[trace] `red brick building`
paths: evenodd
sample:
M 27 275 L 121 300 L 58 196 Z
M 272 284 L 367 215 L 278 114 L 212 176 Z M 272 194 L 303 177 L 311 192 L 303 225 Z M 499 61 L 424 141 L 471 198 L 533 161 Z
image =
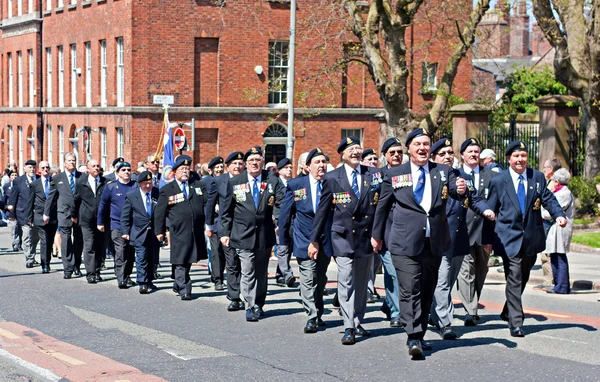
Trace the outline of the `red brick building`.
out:
M 219 1 L 215 0 L 175 1 L 149 0 L 1 0 L 0 75 L 0 163 L 16 162 L 20 170 L 28 158 L 45 159 L 62 166 L 62 153 L 75 150 L 80 164 L 90 157 L 98 159 L 106 170 L 115 156 L 122 155 L 135 163 L 157 149 L 163 117 L 161 105 L 153 105 L 153 95 L 173 95 L 175 102 L 170 111 L 171 122 L 195 122 L 194 160 L 204 162 L 216 155 L 225 156 L 233 150 L 245 150 L 253 145 L 264 146 L 268 160 L 284 157 L 287 125 L 285 80 L 289 34 L 289 3 L 260 0 Z M 330 154 L 334 163 L 338 161 L 335 149 L 341 137 L 347 134 L 361 135 L 365 147 L 377 147 L 379 122 L 375 115 L 381 111 L 382 104 L 366 69 L 358 64 L 349 65 L 343 72 L 328 73 L 325 80 L 307 81 L 324 67 L 321 61 L 310 59 L 311 39 L 303 39 L 299 29 L 296 56 L 297 107 L 294 131 L 294 158 L 317 145 Z M 421 91 L 423 82 L 434 88 L 443 71 L 447 41 L 430 39 L 432 29 L 427 17 L 421 17 L 408 39 L 411 46 L 419 46 L 411 56 L 410 103 L 416 114 L 423 114 L 434 96 Z M 455 94 L 468 99 L 471 92 L 471 64 L 465 59 L 455 83 Z M 301 20 L 311 17 L 311 1 L 298 3 L 297 18 Z M 470 0 L 460 0 L 470 9 Z

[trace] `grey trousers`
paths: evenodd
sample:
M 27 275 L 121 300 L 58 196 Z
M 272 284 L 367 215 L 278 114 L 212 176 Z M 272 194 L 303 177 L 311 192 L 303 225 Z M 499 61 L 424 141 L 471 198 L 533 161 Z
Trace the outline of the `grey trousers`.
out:
M 268 270 L 268 265 L 271 249 L 265 250 L 254 250 L 236 249 L 241 265 L 241 272 L 240 291 L 247 304 L 248 309 L 257 306 L 261 308 L 264 306 L 267 292 Z
M 290 262 L 292 251 L 293 246 L 279 245 L 277 247 L 277 255 L 278 265 L 276 273 L 276 278 L 282 278 L 286 282 L 292 278 L 294 278 L 293 272 L 291 267 Z
M 21 225 L 17 222 L 16 218 L 15 220 L 9 220 L 8 223 L 11 229 L 12 249 L 16 251 L 17 249 L 18 251 L 22 244 L 22 232 Z
M 35 227 L 28 225 L 23 225 L 22 227 L 23 237 L 22 235 L 23 243 L 23 249 L 26 260 L 26 263 L 32 263 L 35 259 L 36 250 L 39 240 L 39 235 L 37 230 Z
M 299 265 L 300 279 L 300 291 L 302 304 L 308 316 L 308 319 L 313 319 L 320 318 L 324 312 L 323 291 L 327 282 L 327 268 L 332 258 L 326 256 L 321 249 L 316 260 L 296 258 Z
M 482 245 L 474 244 L 470 249 L 470 253 L 464 256 L 463 262 L 460 270 L 457 284 L 459 295 L 467 314 L 474 316 L 478 313 L 478 304 L 485 281 L 488 271 L 488 267 L 489 255 L 485 253 Z
M 373 260 L 373 255 L 352 258 L 344 257 L 336 257 L 336 261 L 338 268 L 338 297 L 342 314 L 345 329 L 355 329 L 362 321 L 366 312 L 367 290 L 367 286 Z
M 433 301 L 431 307 L 430 316 L 431 320 L 441 328 L 452 325 L 454 306 L 452 300 L 451 292 L 462 265 L 464 256 L 454 256 L 450 258 L 443 256 L 441 262 L 438 272 L 438 281 L 434 292 Z

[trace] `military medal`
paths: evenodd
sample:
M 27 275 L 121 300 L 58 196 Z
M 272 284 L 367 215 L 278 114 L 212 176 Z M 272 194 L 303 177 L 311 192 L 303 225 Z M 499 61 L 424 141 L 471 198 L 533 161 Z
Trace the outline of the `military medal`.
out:
M 202 191 L 201 188 L 195 188 L 195 191 L 197 195 L 202 195 Z
M 260 190 L 261 194 L 267 187 L 267 183 L 266 182 L 262 182 L 261 185 Z
M 373 200 L 373 204 L 377 204 L 379 199 L 379 194 L 380 193 L 376 192 L 374 194 Z
M 272 194 L 269 198 L 268 203 L 268 205 L 272 207 L 273 205 L 274 207 L 274 203 L 275 199 L 273 195 Z
M 443 170 L 440 170 L 440 178 L 442 182 L 445 182 L 446 180 L 446 178 Z
M 489 190 L 490 189 L 486 188 L 484 190 L 484 195 L 485 199 L 487 199 L 489 194 Z
M 441 196 L 443 200 L 444 198 L 444 200 L 448 198 L 448 188 L 445 184 L 442 189 L 442 194 Z
M 534 203 L 533 210 L 540 210 L 541 206 L 541 199 L 539 198 L 538 197 Z
M 273 194 L 273 189 L 272 184 L 268 184 L 268 192 L 271 194 Z
M 294 191 L 294 201 L 298 202 L 298 201 L 302 200 L 306 200 L 307 196 L 306 195 L 306 188 L 302 188 L 304 189 L 301 189 Z
M 470 199 L 466 198 L 463 203 L 463 208 L 469 208 L 469 200 Z
M 372 174 L 372 180 L 371 185 L 374 186 L 378 185 L 378 184 L 382 183 L 383 179 L 382 181 L 381 173 L 379 172 Z

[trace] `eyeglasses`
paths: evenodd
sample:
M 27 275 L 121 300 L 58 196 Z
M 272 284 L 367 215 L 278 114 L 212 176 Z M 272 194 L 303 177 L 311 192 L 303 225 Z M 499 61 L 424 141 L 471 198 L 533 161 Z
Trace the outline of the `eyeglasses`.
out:
M 391 155 L 402 155 L 403 153 L 403 151 L 401 150 L 390 150 L 387 152 Z
M 51 167 L 49 166 L 42 166 L 39 168 L 44 169 L 48 169 Z
M 159 161 L 157 160 L 153 161 L 149 161 L 149 163 L 154 164 L 159 164 Z
M 133 171 L 129 168 L 122 168 L 124 169 L 120 169 L 120 171 L 129 172 Z

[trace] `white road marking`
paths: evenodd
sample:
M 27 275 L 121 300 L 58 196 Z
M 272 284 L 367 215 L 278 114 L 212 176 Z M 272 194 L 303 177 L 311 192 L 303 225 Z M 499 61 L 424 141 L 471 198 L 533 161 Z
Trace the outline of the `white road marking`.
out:
M 590 343 L 586 342 L 580 341 L 563 338 L 555 337 L 547 335 L 545 335 L 537 333 L 533 333 L 532 336 L 534 336 L 551 339 L 580 344 L 583 344 L 587 345 Z
M 233 356 L 234 354 L 206 345 L 201 344 L 166 333 L 105 315 L 73 307 L 67 306 L 71 312 L 91 325 L 100 329 L 107 329 L 118 330 L 137 339 L 155 346 L 170 355 L 179 359 L 186 360 L 205 358 L 212 358 Z
M 63 378 L 55 374 L 51 371 L 31 363 L 20 358 L 6 351 L 7 350 L 0 349 L 0 356 L 1 356 L 17 364 L 22 367 L 35 373 L 41 377 L 46 379 L 50 381 L 61 381 Z

